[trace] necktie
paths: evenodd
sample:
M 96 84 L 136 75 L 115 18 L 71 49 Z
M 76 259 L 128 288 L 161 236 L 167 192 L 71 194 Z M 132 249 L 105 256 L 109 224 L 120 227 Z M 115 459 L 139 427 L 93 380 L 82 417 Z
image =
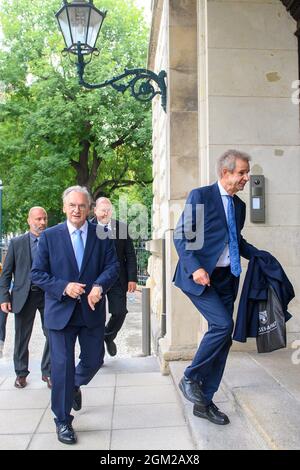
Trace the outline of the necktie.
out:
M 79 229 L 74 232 L 74 247 L 75 255 L 79 271 L 80 271 L 82 263 L 84 252 L 84 246 L 82 238 L 82 230 Z
M 238 244 L 236 226 L 235 211 L 233 199 L 231 196 L 227 196 L 228 200 L 228 207 L 227 212 L 228 218 L 227 223 L 228 221 L 229 241 L 229 246 L 230 262 L 231 272 L 235 277 L 239 277 L 241 273 L 240 257 L 239 252 L 239 248 Z
M 109 230 L 108 225 L 104 225 L 104 232 L 108 232 Z

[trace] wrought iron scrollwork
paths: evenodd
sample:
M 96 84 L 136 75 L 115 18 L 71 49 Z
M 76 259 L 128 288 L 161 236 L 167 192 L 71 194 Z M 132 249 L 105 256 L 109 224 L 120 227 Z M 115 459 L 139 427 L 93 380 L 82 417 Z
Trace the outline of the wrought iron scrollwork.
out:
M 79 79 L 79 84 L 88 89 L 99 89 L 107 86 L 111 86 L 118 92 L 124 93 L 128 90 L 130 90 L 132 96 L 143 103 L 152 101 L 157 95 L 161 95 L 161 103 L 164 110 L 166 112 L 167 100 L 167 92 L 166 79 L 167 75 L 165 71 L 161 71 L 158 75 L 147 69 L 138 68 L 136 69 L 125 69 L 124 73 L 118 76 L 99 84 L 92 84 L 85 82 L 84 78 L 83 78 L 85 66 L 90 62 L 84 62 L 84 57 L 81 51 L 81 46 L 79 42 L 77 55 L 78 59 L 77 68 Z M 127 79 L 127 77 L 132 77 L 127 83 L 117 83 Z M 152 84 L 152 83 L 156 83 L 156 87 Z

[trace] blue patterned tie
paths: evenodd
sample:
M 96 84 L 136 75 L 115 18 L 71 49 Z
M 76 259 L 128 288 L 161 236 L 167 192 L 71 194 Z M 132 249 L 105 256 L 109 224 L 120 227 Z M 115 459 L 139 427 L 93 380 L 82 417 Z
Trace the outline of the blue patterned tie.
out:
M 74 247 L 75 255 L 79 271 L 80 271 L 82 263 L 84 252 L 84 246 L 82 238 L 82 230 L 79 229 L 74 232 Z
M 236 227 L 235 210 L 234 206 L 233 197 L 227 195 L 228 201 L 228 207 L 227 212 L 228 218 L 227 223 L 228 221 L 229 241 L 229 246 L 230 262 L 231 272 L 235 277 L 239 277 L 241 273 L 240 257 L 239 252 L 239 248 L 238 244 Z

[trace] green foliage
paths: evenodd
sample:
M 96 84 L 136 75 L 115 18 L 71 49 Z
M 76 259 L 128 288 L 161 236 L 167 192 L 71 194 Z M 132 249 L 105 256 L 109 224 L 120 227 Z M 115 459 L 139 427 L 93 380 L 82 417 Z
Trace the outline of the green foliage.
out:
M 149 186 L 152 180 L 151 159 L 151 106 L 135 101 L 128 92 L 123 95 L 109 87 L 92 91 L 81 88 L 78 84 L 75 65 L 60 53 L 64 46 L 54 15 L 61 5 L 60 0 L 2 0 L 0 7 L 0 23 L 3 33 L 3 46 L 0 50 L 0 176 L 4 185 L 4 215 L 5 231 L 14 231 L 26 228 L 26 213 L 31 206 L 40 205 L 49 211 L 51 224 L 61 221 L 61 194 L 68 185 L 79 184 L 87 186 L 95 198 L 103 195 L 112 196 L 124 188 Z M 85 80 L 94 83 L 103 81 L 123 72 L 124 68 L 146 67 L 148 32 L 140 10 L 135 7 L 133 0 L 102 0 L 93 2 L 99 8 L 109 10 L 98 40 L 99 57 L 94 57 L 86 69 Z

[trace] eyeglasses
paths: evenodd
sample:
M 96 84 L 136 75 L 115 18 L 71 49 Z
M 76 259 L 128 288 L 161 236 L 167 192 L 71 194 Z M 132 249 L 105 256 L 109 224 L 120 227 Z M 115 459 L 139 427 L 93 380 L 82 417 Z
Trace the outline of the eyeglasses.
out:
M 71 204 L 68 204 L 69 209 L 72 211 L 74 211 L 78 209 L 79 211 L 83 211 L 87 209 L 87 206 L 84 204 L 80 204 L 78 205 L 70 203 Z

